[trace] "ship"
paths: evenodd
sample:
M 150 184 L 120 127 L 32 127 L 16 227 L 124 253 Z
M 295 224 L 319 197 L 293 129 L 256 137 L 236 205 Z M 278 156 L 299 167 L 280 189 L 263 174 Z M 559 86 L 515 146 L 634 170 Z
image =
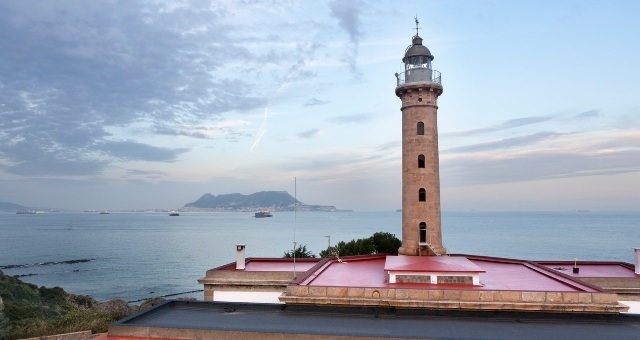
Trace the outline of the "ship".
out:
M 169 214 L 169 216 L 179 216 L 179 212 L 175 211 L 171 211 Z
M 273 216 L 271 212 L 268 210 L 260 210 L 255 213 L 255 218 L 273 217 L 271 216 Z

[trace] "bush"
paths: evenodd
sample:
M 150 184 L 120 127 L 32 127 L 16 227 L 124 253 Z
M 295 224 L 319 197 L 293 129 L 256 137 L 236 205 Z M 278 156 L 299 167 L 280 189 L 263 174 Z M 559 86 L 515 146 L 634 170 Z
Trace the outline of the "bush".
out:
M 15 277 L 6 276 L 0 270 L 0 296 L 3 304 L 0 304 L 0 339 L 17 339 L 89 330 L 95 333 L 106 332 L 108 325 L 126 316 L 130 310 L 110 311 L 100 310 L 93 299 L 87 296 L 79 296 L 68 294 L 60 287 L 48 288 L 25 283 Z
M 386 232 L 377 232 L 368 238 L 352 240 L 348 242 L 341 241 L 331 248 L 320 252 L 319 256 L 322 257 L 345 256 L 375 254 L 385 254 L 398 255 L 398 249 L 401 245 L 401 241 L 393 234 Z

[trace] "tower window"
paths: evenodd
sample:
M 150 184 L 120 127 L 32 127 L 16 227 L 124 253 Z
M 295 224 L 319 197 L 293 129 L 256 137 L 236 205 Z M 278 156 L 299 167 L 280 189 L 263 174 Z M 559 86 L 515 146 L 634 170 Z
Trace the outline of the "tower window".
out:
M 417 125 L 417 134 L 420 135 L 424 135 L 424 123 L 422 122 L 418 122 Z
M 418 168 L 425 168 L 425 156 L 421 154 L 418 157 Z
M 422 202 L 426 202 L 426 190 L 424 188 L 420 188 L 419 191 L 419 201 Z
M 427 229 L 426 224 L 425 222 L 421 222 L 419 225 L 419 243 L 422 244 L 426 244 L 427 242 Z

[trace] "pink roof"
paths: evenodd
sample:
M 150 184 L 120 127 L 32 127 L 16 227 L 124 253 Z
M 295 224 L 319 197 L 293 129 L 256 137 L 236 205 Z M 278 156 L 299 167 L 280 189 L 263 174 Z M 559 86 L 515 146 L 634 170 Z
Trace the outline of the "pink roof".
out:
M 293 259 L 289 258 L 247 258 L 245 262 L 245 269 L 239 271 L 273 272 L 285 272 L 287 271 L 294 272 L 294 266 Z M 296 259 L 295 266 L 295 270 L 298 272 L 306 272 L 322 260 L 322 258 L 306 258 L 302 259 Z M 236 263 L 234 262 L 212 269 L 218 271 L 236 271 Z
M 578 278 L 582 277 L 587 278 L 604 278 L 608 277 L 625 278 L 640 278 L 640 275 L 636 275 L 633 267 L 620 263 L 578 263 L 579 271 L 578 273 L 573 273 L 574 262 L 570 261 L 566 261 L 564 262 L 539 262 L 544 266 L 569 276 Z
M 485 272 L 482 268 L 470 261 L 465 257 L 439 256 L 440 257 L 428 256 L 387 256 L 384 269 L 386 271 L 400 271 L 423 272 L 461 272 L 468 273 L 472 272 L 476 273 Z
M 371 255 L 354 258 L 344 257 L 342 263 L 334 260 L 307 274 L 298 284 L 302 285 L 315 286 L 385 288 L 458 289 L 481 290 L 512 290 L 535 291 L 571 291 L 592 292 L 599 291 L 596 288 L 573 280 L 546 268 L 520 260 L 516 260 L 454 255 L 446 257 L 453 258 L 463 258 L 485 271 L 480 274 L 480 286 L 465 285 L 463 289 L 461 285 L 451 284 L 401 283 L 389 284 L 385 270 L 387 258 L 377 255 Z
M 294 271 L 294 264 L 292 259 L 280 259 L 268 261 L 264 261 L 257 259 L 251 259 L 246 262 L 244 271 Z M 307 259 L 304 260 L 298 259 L 295 263 L 295 270 L 298 272 L 306 272 L 319 262 L 322 259 L 315 259 L 311 260 Z

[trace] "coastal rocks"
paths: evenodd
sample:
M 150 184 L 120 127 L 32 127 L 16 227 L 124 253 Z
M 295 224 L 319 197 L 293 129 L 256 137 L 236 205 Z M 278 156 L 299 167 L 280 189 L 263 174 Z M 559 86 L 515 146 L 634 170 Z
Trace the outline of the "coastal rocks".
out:
M 128 315 L 136 311 L 136 309 L 123 300 L 119 299 L 110 300 L 105 302 L 97 303 L 93 308 L 94 310 L 113 314 L 119 314 Z
M 148 299 L 141 303 L 139 307 L 138 306 L 137 311 L 142 311 L 156 306 L 166 301 L 166 299 L 161 297 L 156 297 L 154 298 Z

